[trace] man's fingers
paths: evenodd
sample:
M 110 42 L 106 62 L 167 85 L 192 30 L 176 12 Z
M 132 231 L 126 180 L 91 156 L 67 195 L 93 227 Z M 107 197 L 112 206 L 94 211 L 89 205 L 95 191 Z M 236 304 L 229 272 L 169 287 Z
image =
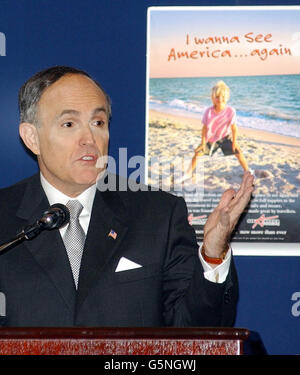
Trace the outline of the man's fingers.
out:
M 254 189 L 254 176 L 248 171 L 244 174 L 240 189 L 239 190 L 236 195 L 236 201 L 240 202 L 243 205 L 247 205 L 248 202 Z
M 239 189 L 236 195 L 237 200 L 238 199 L 241 198 L 239 197 L 245 195 L 243 194 L 249 190 L 247 189 L 253 189 L 250 191 L 253 191 L 254 177 L 249 171 L 246 171 L 243 176 L 243 178 Z
M 236 191 L 233 189 L 227 189 L 222 195 L 219 203 L 218 206 L 219 209 L 223 209 L 227 207 L 228 207 L 229 204 L 236 195 Z
M 232 225 L 235 225 L 243 211 L 244 211 L 250 201 L 251 195 L 254 189 L 253 186 L 254 178 L 250 172 L 245 172 L 243 178 L 240 188 L 237 193 L 232 189 L 228 190 L 224 193 L 220 202 L 219 209 L 227 209 L 229 213 Z
M 229 189 L 224 192 L 219 203 L 218 208 L 222 209 L 228 206 L 232 206 L 236 204 L 235 203 L 241 199 L 241 203 L 250 199 L 251 194 L 253 190 L 254 176 L 248 171 L 244 173 L 242 181 L 239 189 L 237 192 L 233 189 Z
M 229 231 L 235 226 L 240 216 L 245 209 L 249 202 L 253 191 L 253 186 L 254 178 L 250 172 L 245 172 L 240 188 L 237 193 L 234 189 L 229 189 L 225 191 L 222 195 L 218 205 L 211 215 L 210 215 L 206 224 L 206 229 L 209 230 L 215 225 L 220 225 L 225 228 L 227 226 Z
M 236 199 L 234 203 L 231 208 L 231 213 L 234 215 L 239 212 L 241 213 L 246 207 L 248 204 L 250 200 L 253 189 L 254 188 L 251 188 L 246 191 L 245 191 L 243 195 L 238 198 L 240 199 Z
M 251 186 L 249 187 L 243 191 L 243 194 L 238 197 L 238 196 L 235 198 L 230 210 L 230 214 L 232 222 L 236 222 L 240 216 L 247 206 L 250 200 L 252 192 L 253 192 L 253 187 Z

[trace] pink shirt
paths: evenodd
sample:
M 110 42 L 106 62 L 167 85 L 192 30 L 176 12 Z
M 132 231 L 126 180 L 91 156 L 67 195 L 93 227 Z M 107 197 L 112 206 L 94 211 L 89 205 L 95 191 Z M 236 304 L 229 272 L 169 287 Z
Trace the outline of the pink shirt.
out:
M 224 138 L 225 137 L 230 134 L 230 126 L 236 123 L 236 112 L 234 108 L 227 106 L 220 112 L 216 112 L 213 105 L 205 110 L 202 120 L 202 122 L 207 128 L 207 137 L 206 141 L 212 143 Z

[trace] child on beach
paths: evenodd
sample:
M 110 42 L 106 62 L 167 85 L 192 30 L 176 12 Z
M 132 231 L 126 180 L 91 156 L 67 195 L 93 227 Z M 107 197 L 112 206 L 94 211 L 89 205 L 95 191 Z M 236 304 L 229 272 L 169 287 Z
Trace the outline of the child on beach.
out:
M 197 158 L 203 155 L 212 155 L 220 148 L 225 156 L 234 154 L 245 172 L 249 169 L 245 158 L 237 142 L 237 135 L 236 114 L 235 109 L 227 105 L 230 94 L 230 89 L 223 81 L 219 81 L 212 89 L 211 97 L 213 105 L 205 110 L 202 120 L 202 137 L 201 144 L 196 149 L 190 166 L 187 172 L 187 178 L 191 178 L 196 167 L 197 163 Z

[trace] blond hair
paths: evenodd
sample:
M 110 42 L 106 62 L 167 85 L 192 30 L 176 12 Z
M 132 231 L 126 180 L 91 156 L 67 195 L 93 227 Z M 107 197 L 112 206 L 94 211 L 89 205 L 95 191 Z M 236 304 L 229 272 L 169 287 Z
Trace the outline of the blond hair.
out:
M 224 95 L 224 96 L 227 102 L 228 101 L 230 96 L 230 90 L 228 86 L 226 85 L 224 81 L 218 81 L 214 87 L 212 89 L 212 97 L 221 96 L 219 95 Z

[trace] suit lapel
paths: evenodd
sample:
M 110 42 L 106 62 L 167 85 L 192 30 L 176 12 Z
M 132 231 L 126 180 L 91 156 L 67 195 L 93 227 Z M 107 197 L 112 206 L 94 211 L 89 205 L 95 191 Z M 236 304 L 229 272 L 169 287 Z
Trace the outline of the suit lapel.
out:
M 103 270 L 109 261 L 117 252 L 127 232 L 125 207 L 117 192 L 102 192 L 97 191 L 93 206 L 93 210 L 91 218 L 82 259 L 80 272 L 77 303 L 78 309 L 93 286 L 103 275 Z M 109 235 L 112 229 L 117 234 L 115 239 Z
M 34 258 L 48 276 L 59 292 L 71 311 L 74 311 L 76 292 L 71 269 L 65 248 L 61 237 L 59 231 L 56 229 L 51 231 L 44 231 L 34 239 L 29 241 L 24 241 L 24 244 L 31 253 Z M 43 190 L 40 183 L 39 176 L 33 176 L 33 180 L 28 183 L 24 196 L 16 216 L 26 220 L 28 225 L 34 223 L 43 213 L 49 207 L 49 203 Z

